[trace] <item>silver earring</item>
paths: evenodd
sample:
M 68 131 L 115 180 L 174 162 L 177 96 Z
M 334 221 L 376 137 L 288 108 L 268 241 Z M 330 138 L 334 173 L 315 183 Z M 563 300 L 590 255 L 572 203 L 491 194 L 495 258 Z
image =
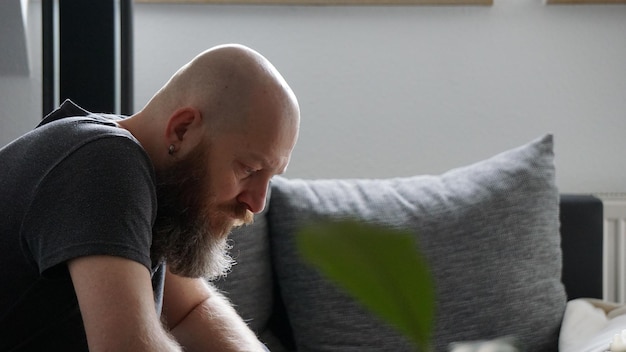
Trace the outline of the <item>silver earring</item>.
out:
M 171 144 L 168 149 L 168 153 L 169 155 L 173 155 L 175 151 L 175 146 L 172 144 Z

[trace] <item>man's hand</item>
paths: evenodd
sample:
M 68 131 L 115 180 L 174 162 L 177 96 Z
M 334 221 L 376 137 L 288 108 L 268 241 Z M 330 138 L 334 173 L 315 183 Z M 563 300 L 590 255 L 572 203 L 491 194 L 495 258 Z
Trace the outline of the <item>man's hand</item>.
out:
M 227 300 L 203 279 L 194 279 L 184 278 L 173 274 L 168 270 L 165 280 L 163 314 L 167 325 L 180 344 L 184 346 L 186 351 L 199 351 L 242 352 L 267 351 L 255 335 L 232 307 Z
M 134 261 L 115 256 L 86 256 L 69 261 L 68 266 L 78 300 L 85 328 L 90 352 L 107 351 L 182 351 L 176 342 L 170 338 L 162 326 L 156 312 L 150 274 L 146 267 Z

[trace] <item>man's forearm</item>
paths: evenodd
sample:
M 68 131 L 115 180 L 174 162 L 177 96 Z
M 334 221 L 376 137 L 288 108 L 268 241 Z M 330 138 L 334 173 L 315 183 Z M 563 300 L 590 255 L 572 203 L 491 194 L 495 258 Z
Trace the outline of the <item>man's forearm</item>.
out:
M 137 351 L 182 352 L 183 350 L 180 345 L 176 342 L 174 337 L 172 336 L 161 327 L 155 327 L 150 333 L 145 333 L 136 337 L 139 345 L 135 346 L 127 346 L 127 351 Z M 120 351 L 122 349 L 115 349 Z
M 266 351 L 256 336 L 223 296 L 212 288 L 212 295 L 196 307 L 180 322 L 170 331 L 186 351 L 204 351 L 208 350 L 223 351 L 244 351 L 248 352 L 257 351 Z

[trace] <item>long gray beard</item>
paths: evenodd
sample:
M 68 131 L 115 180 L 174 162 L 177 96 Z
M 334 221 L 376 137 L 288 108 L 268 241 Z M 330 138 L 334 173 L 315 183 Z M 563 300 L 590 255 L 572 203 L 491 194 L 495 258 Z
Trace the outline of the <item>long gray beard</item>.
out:
M 225 275 L 233 265 L 233 261 L 228 252 L 231 247 L 227 242 L 226 238 L 231 229 L 230 223 L 216 224 L 212 228 L 208 218 L 211 207 L 208 201 L 199 196 L 206 193 L 201 177 L 189 171 L 185 176 L 173 174 L 163 178 L 157 186 L 158 204 L 158 211 L 156 220 L 153 230 L 153 241 L 151 249 L 151 256 L 153 260 L 164 260 L 172 273 L 187 277 L 206 277 L 211 278 Z M 181 174 L 187 169 L 183 167 Z
M 152 244 L 163 248 L 163 258 L 166 262 L 171 272 L 177 275 L 194 278 L 199 277 L 203 277 L 212 280 L 226 275 L 230 270 L 234 262 L 228 251 L 232 248 L 226 237 L 218 236 L 212 236 L 207 229 L 202 229 L 194 234 L 186 236 L 180 233 L 169 238 L 175 240 L 169 241 L 165 239 L 154 244 Z M 166 236 L 157 236 L 162 238 Z M 172 235 L 171 231 L 168 235 Z

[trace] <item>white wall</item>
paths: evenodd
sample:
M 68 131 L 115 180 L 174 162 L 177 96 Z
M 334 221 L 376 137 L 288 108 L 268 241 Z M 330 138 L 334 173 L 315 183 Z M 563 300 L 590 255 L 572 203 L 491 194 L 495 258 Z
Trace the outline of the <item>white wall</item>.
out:
M 8 143 L 15 138 L 33 128 L 41 118 L 42 97 L 41 74 L 41 7 L 40 0 L 35 0 L 28 5 L 22 1 L 25 18 L 25 25 L 26 39 L 19 32 L 13 40 L 2 35 L 2 49 L 6 53 L 1 55 L 12 55 L 6 51 L 19 50 L 24 50 L 25 43 L 31 65 L 25 64 L 26 69 L 17 69 L 0 74 L 0 147 Z M 13 9 L 11 13 L 0 13 L 0 30 L 8 30 L 2 26 L 7 24 L 2 19 L 6 16 L 13 16 L 22 19 L 22 12 Z
M 540 0 L 496 0 L 492 7 L 373 7 L 177 5 L 135 4 L 136 106 L 140 108 L 177 68 L 199 52 L 213 45 L 226 42 L 239 42 L 257 49 L 272 61 L 289 81 L 299 98 L 302 111 L 301 137 L 287 173 L 287 177 L 387 177 L 439 172 L 482 159 L 535 138 L 547 132 L 554 133 L 556 144 L 557 184 L 563 192 L 626 192 L 626 21 L 626 5 L 576 6 L 546 5 Z
M 135 4 L 135 62 L 136 108 L 140 108 L 171 73 L 197 53 L 213 45 L 226 42 L 239 42 L 255 47 L 275 63 L 299 96 L 303 115 L 301 135 L 287 177 L 386 177 L 439 172 L 485 158 L 548 132 L 556 134 L 557 183 L 563 192 L 626 192 L 626 62 L 626 5 L 574 6 L 545 5 L 541 0 L 496 0 L 492 7 L 372 7 L 177 5 Z M 0 146 L 35 126 L 41 115 L 40 0 L 30 0 L 28 30 L 31 76 L 0 76 Z

